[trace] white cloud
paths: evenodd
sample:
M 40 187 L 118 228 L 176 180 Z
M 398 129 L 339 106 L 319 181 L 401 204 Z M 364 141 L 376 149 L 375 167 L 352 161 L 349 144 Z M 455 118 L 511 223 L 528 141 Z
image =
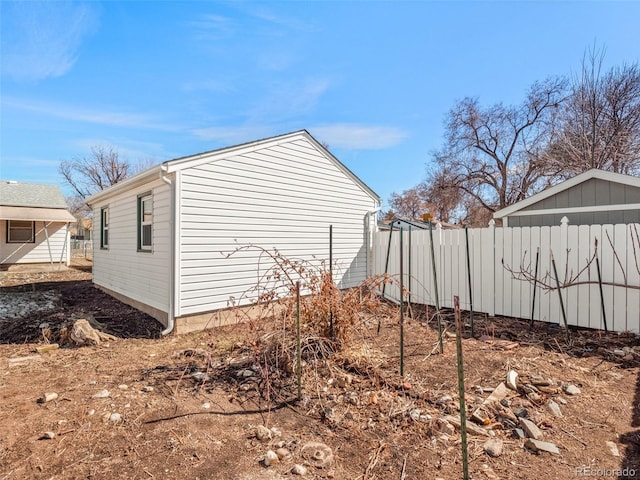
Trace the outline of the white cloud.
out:
M 97 28 L 97 12 L 90 4 L 73 4 L 69 2 L 26 2 L 3 2 L 2 9 L 1 41 L 2 45 L 2 73 L 17 80 L 36 81 L 51 77 L 60 77 L 71 69 L 78 58 L 80 47 L 85 37 Z
M 344 124 L 337 124 L 321 125 L 309 128 L 310 133 L 320 141 L 325 142 L 332 148 L 343 148 L 353 150 L 365 149 L 366 150 L 376 150 L 388 148 L 398 144 L 408 137 L 408 132 L 395 127 L 381 126 L 372 126 L 342 123 Z
M 75 121 L 122 127 L 134 127 L 161 130 L 170 130 L 175 128 L 162 124 L 153 117 L 145 114 L 126 112 L 127 113 L 102 110 L 90 110 L 83 108 L 61 104 L 57 104 L 48 102 L 39 102 L 8 97 L 2 97 L 2 103 L 4 106 L 34 112 L 45 115 Z

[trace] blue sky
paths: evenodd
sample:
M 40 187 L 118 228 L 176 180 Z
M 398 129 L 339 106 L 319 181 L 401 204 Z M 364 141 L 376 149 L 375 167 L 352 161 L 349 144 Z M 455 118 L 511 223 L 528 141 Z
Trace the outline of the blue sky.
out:
M 578 70 L 584 51 L 595 43 L 606 48 L 606 66 L 638 61 L 640 53 L 640 2 L 382 2 L 378 1 L 248 2 L 11 2 L 0 2 L 1 35 L 0 120 L 0 179 L 63 184 L 56 168 L 61 160 L 86 155 L 95 144 L 113 145 L 131 161 L 156 162 L 306 128 L 386 201 L 391 192 L 408 189 L 423 179 L 429 167 L 430 153 L 443 143 L 443 119 L 455 101 L 467 96 L 479 97 L 483 104 L 519 102 L 530 84 L 552 75 L 569 75 Z

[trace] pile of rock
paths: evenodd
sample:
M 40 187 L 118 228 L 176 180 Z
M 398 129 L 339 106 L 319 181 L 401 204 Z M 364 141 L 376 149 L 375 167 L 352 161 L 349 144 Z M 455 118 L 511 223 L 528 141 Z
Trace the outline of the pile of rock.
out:
M 269 448 L 261 456 L 259 462 L 263 467 L 268 468 L 277 465 L 287 466 L 287 470 L 293 475 L 306 476 L 310 467 L 318 469 L 331 470 L 334 462 L 334 456 L 331 447 L 323 443 L 312 441 L 304 443 L 298 448 L 299 441 L 294 438 L 282 439 L 282 431 L 276 427 L 268 428 L 262 424 L 252 428 L 252 437 Z M 298 463 L 294 462 L 297 453 L 302 458 Z

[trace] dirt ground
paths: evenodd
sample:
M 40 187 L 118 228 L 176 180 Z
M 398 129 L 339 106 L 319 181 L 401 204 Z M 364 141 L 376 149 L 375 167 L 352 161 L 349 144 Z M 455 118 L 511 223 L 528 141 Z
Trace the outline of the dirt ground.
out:
M 42 309 L 23 309 L 0 318 L 0 479 L 285 479 L 299 476 L 291 472 L 295 464 L 306 468 L 305 479 L 462 479 L 460 430 L 451 423 L 459 411 L 455 337 L 449 312 L 444 318 L 450 332 L 445 336 L 444 353 L 439 353 L 433 312 L 415 309 L 412 319 L 405 321 L 404 378 L 399 375 L 399 341 L 398 308 L 389 304 L 357 318 L 347 350 L 327 357 L 306 354 L 302 374 L 302 397 L 298 401 L 296 377 L 288 366 L 254 354 L 279 331 L 279 322 L 231 326 L 188 335 L 160 337 L 160 324 L 93 288 L 88 271 L 73 269 L 63 272 L 36 273 L 0 272 L 0 295 L 49 293 L 52 303 Z M 486 409 L 487 423 L 468 434 L 471 479 L 503 479 L 640 478 L 640 340 L 636 335 L 571 330 L 571 344 L 567 344 L 564 331 L 556 326 L 505 319 L 476 317 L 474 338 L 468 332 L 463 337 L 466 411 L 473 413 L 513 369 L 518 373 L 518 391 L 509 390 L 505 400 Z M 67 344 L 38 355 L 35 349 L 58 339 L 61 329 L 87 316 L 117 338 L 94 347 L 77 347 Z M 534 452 L 517 435 L 518 417 L 526 417 L 539 427 L 544 441 L 555 443 L 560 453 Z M 494 457 L 484 452 L 487 439 L 502 440 L 502 452 Z M 282 458 L 266 467 L 263 460 L 270 449 Z M 563 416 L 554 416 L 548 405 L 553 400 Z M 576 395 L 565 393 L 569 383 L 580 390 Z

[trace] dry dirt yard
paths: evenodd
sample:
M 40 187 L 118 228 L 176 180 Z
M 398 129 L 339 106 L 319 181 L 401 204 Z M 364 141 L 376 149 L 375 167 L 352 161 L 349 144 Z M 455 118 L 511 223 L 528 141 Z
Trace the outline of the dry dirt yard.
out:
M 101 293 L 90 284 L 90 272 L 71 270 L 57 273 L 30 274 L 0 272 L 0 305 L 16 302 L 12 311 L 3 310 L 0 319 L 0 479 L 328 479 L 462 479 L 455 336 L 447 333 L 443 354 L 439 354 L 432 312 L 416 310 L 405 326 L 405 377 L 399 377 L 398 308 L 387 304 L 357 316 L 345 350 L 326 356 L 321 343 L 307 343 L 302 379 L 302 400 L 297 400 L 296 376 L 291 370 L 291 351 L 277 351 L 280 321 L 245 324 L 182 336 L 159 337 L 160 324 Z M 463 338 L 466 410 L 473 413 L 491 394 L 502 399 L 480 409 L 487 425 L 473 424 L 468 438 L 471 478 L 478 479 L 640 478 L 640 341 L 637 336 L 573 330 L 569 346 L 561 329 L 502 318 L 476 319 L 475 336 Z M 66 342 L 64 332 L 76 319 L 88 317 L 116 338 L 91 347 L 78 347 Z M 557 446 L 557 452 L 534 451 L 531 435 Z M 502 387 L 509 371 L 518 372 L 516 390 Z M 36 349 L 56 340 L 60 348 L 36 354 Z M 28 295 L 40 308 L 28 306 Z

